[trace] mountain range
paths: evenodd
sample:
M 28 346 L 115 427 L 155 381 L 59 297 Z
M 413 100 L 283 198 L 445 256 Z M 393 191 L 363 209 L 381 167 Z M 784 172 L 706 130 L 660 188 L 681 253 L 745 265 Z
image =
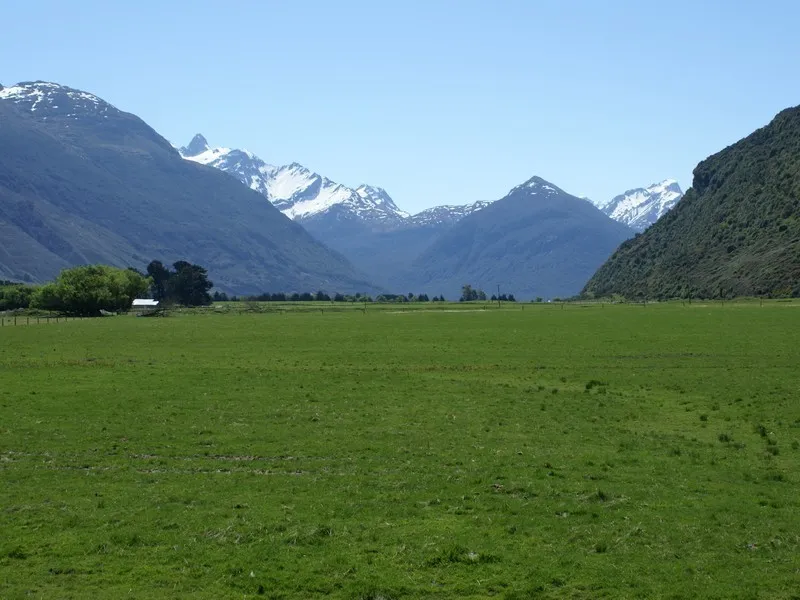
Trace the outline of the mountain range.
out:
M 632 191 L 603 204 L 603 211 L 536 176 L 498 200 L 434 207 L 412 215 L 401 210 L 384 189 L 366 183 L 352 189 L 295 163 L 274 167 L 246 150 L 211 147 L 201 134 L 178 150 L 136 116 L 120 110 L 92 94 L 49 82 L 26 82 L 0 90 L 0 278 L 42 282 L 66 266 L 96 262 L 141 268 L 154 258 L 168 263 L 181 258 L 207 267 L 220 290 L 241 294 L 271 291 L 325 290 L 346 292 L 409 291 L 458 296 L 462 284 L 501 285 L 506 292 L 523 296 L 573 295 L 619 243 L 635 234 L 625 223 L 641 229 L 676 204 L 681 190 L 671 181 Z
M 376 288 L 341 255 L 330 250 L 254 192 L 219 170 L 184 160 L 172 146 L 138 117 L 120 110 L 92 94 L 53 83 L 27 82 L 0 89 L 0 279 L 40 281 L 52 278 L 65 266 L 99 262 L 124 267 L 143 268 L 152 258 L 164 261 L 188 260 L 206 266 L 218 288 L 235 293 L 254 293 L 266 290 L 301 290 L 371 291 Z
M 189 160 L 214 167 L 233 175 L 252 189 L 261 193 L 285 214 L 314 230 L 313 224 L 332 212 L 341 220 L 344 214 L 374 229 L 388 230 L 423 225 L 427 226 L 452 225 L 462 218 L 488 206 L 492 201 L 478 201 L 463 205 L 445 205 L 432 207 L 413 215 L 401 210 L 383 188 L 363 184 L 355 188 L 350 188 L 311 171 L 299 163 L 278 167 L 268 164 L 252 153 L 246 150 L 210 146 L 203 134 L 196 134 L 189 144 L 178 149 L 182 156 Z M 613 219 L 627 225 L 636 231 L 643 231 L 676 205 L 683 194 L 677 182 L 671 178 L 644 188 L 634 188 L 607 201 L 591 202 Z
M 286 215 L 299 222 L 316 237 L 345 256 L 379 285 L 393 289 L 410 289 L 434 284 L 434 277 L 421 275 L 425 263 L 437 256 L 434 244 L 461 220 L 491 206 L 494 201 L 479 201 L 468 204 L 436 206 L 411 215 L 399 208 L 384 189 L 364 184 L 350 188 L 311 171 L 298 163 L 277 167 L 267 163 L 249 151 L 210 146 L 204 136 L 198 134 L 179 152 L 188 160 L 215 167 L 234 176 L 250 188 L 258 191 Z M 676 181 L 666 180 L 648 187 L 631 190 L 597 206 L 608 216 L 634 230 L 626 232 L 628 237 L 652 224 L 680 200 L 682 193 Z M 453 294 L 460 287 L 449 281 L 451 275 L 458 278 L 457 272 L 447 275 L 440 269 L 432 267 L 438 278 L 449 282 L 437 291 L 426 287 L 425 292 Z M 556 288 L 559 295 L 576 294 L 582 283 L 573 281 L 567 286 L 546 286 L 538 290 L 545 296 Z M 486 263 L 478 270 L 490 280 L 493 266 L 500 273 L 506 265 Z M 527 289 L 527 283 L 516 281 L 505 273 L 502 278 L 513 287 Z M 607 252 L 591 264 L 600 265 Z
M 693 185 L 674 209 L 640 235 L 625 242 L 588 282 L 583 291 L 585 295 L 604 296 L 619 294 L 632 298 L 707 298 L 741 296 L 800 296 L 800 106 L 782 111 L 766 126 L 698 164 L 693 173 Z

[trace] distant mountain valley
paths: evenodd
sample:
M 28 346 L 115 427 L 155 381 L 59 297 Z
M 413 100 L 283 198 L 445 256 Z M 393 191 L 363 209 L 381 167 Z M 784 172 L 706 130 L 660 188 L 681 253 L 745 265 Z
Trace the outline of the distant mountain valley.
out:
M 503 198 L 432 207 L 412 215 L 399 208 L 385 189 L 368 183 L 349 188 L 298 163 L 275 167 L 247 150 L 213 147 L 199 133 L 183 148 L 175 148 L 137 116 L 122 111 L 90 93 L 39 80 L 0 89 L 0 278 L 33 282 L 49 280 L 63 267 L 91 263 L 141 268 L 151 260 L 188 260 L 205 266 L 219 290 L 236 293 L 328 291 L 349 293 L 412 292 L 457 299 L 464 284 L 512 293 L 521 299 L 574 295 L 621 243 L 646 229 L 678 205 L 683 193 L 673 179 L 631 190 L 596 206 L 537 176 L 513 188 Z
M 497 201 L 476 201 L 468 204 L 435 206 L 412 215 L 400 209 L 383 188 L 365 184 L 352 188 L 335 182 L 297 163 L 284 166 L 273 166 L 247 150 L 211 146 L 201 133 L 179 151 L 185 159 L 217 168 L 231 174 L 252 189 L 260 193 L 286 215 L 300 223 L 319 240 L 341 253 L 378 285 L 394 290 L 416 289 L 431 294 L 456 294 L 461 285 L 453 282 L 462 276 L 457 271 L 450 273 L 432 266 L 428 272 L 425 266 L 436 258 L 435 243 L 465 218 L 484 212 Z M 631 190 L 597 206 L 602 213 L 626 227 L 617 230 L 625 233 L 620 241 L 648 227 L 676 204 L 683 195 L 675 180 L 666 180 L 658 184 Z M 477 270 L 488 283 L 497 278 L 493 273 L 503 272 L 503 283 L 517 293 L 533 292 L 526 278 L 529 274 L 519 266 L 519 278 L 514 278 L 499 256 L 482 262 Z M 536 286 L 537 295 L 574 295 L 582 284 L 575 279 L 569 286 Z M 597 268 L 614 248 L 601 252 L 592 264 Z M 527 261 L 524 255 L 516 258 L 520 266 Z M 572 238 L 570 244 L 581 244 L 580 238 Z M 559 189 L 564 196 L 574 197 Z M 549 224 L 557 228 L 557 221 Z

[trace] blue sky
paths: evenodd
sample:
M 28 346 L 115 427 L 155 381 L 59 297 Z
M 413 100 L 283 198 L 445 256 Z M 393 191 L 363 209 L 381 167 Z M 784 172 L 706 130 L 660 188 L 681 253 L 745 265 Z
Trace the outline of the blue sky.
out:
M 400 207 L 413 212 L 432 205 L 499 198 L 517 184 L 537 174 L 574 194 L 600 199 L 672 176 L 688 188 L 695 163 L 767 123 L 780 109 L 800 104 L 800 3 L 792 1 L 507 0 L 349 1 L 151 1 L 123 2 L 11 1 L 3 5 L 3 34 L 0 38 L 0 84 L 43 78 L 90 91 L 145 120 L 170 141 L 184 145 L 196 131 L 204 133 L 212 145 L 247 148 L 275 165 L 295 161 L 351 187 L 364 182 L 385 187 Z

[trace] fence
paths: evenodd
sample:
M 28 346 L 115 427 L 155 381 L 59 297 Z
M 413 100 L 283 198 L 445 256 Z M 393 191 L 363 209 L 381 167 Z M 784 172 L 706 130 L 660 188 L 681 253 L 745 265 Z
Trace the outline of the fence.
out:
M 49 316 L 18 316 L 0 316 L 0 327 L 11 326 L 45 324 L 43 325 L 61 323 L 77 320 L 82 320 L 83 317 Z

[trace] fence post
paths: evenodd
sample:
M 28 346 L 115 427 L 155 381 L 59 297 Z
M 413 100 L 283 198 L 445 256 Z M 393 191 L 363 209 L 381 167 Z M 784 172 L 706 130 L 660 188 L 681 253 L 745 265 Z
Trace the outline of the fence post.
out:
M 16 327 L 17 323 L 17 319 L 15 315 L 14 317 L 14 324 Z

